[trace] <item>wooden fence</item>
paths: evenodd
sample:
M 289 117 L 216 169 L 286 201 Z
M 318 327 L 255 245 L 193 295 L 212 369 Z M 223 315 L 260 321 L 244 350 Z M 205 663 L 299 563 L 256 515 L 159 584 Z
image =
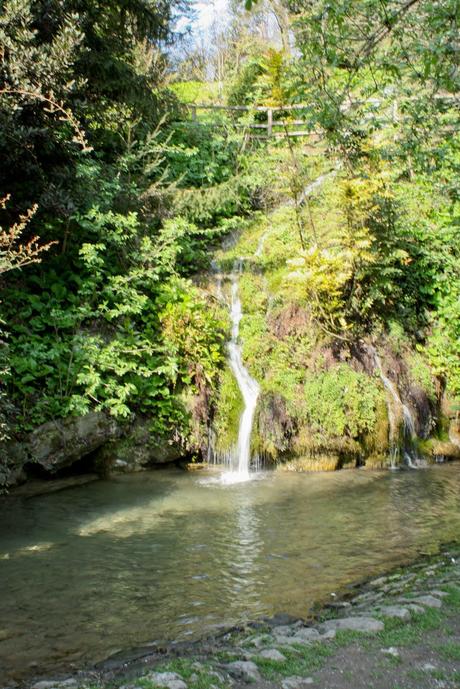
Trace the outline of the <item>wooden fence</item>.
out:
M 264 116 L 265 122 L 236 123 L 236 126 L 253 130 L 258 130 L 259 134 L 253 134 L 252 138 L 268 138 L 290 136 L 288 137 L 310 136 L 312 133 L 310 122 L 307 118 L 287 119 L 278 119 L 277 115 L 295 111 L 305 111 L 309 107 L 305 105 L 290 105 L 274 107 L 268 106 L 235 106 L 192 104 L 186 106 L 191 114 L 191 119 L 192 123 L 198 121 L 198 111 L 224 111 L 232 113 L 260 113 Z M 298 127 L 294 130 L 290 129 L 292 127 Z
M 286 137 L 301 137 L 310 136 L 315 133 L 307 114 L 312 107 L 303 104 L 276 106 L 236 106 L 193 104 L 189 104 L 185 106 L 191 114 L 191 123 L 198 123 L 198 111 L 223 111 L 231 113 L 259 113 L 263 116 L 264 122 L 234 123 L 239 127 L 260 132 L 251 134 L 252 138 L 264 139 Z M 377 118 L 383 123 L 398 123 L 402 117 L 397 100 L 389 101 L 385 99 L 373 98 L 364 101 L 353 101 L 345 102 L 342 107 L 343 112 L 366 104 L 371 108 L 364 119 Z M 438 94 L 433 97 L 451 103 L 459 104 L 459 97 L 449 94 Z M 286 113 L 302 113 L 294 119 L 285 119 Z

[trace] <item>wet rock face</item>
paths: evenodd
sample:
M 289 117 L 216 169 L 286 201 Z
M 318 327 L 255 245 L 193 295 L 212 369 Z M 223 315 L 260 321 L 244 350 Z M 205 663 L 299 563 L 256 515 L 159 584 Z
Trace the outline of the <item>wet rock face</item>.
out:
M 260 437 L 266 445 L 276 448 L 276 453 L 282 453 L 289 449 L 291 437 L 295 430 L 294 424 L 287 411 L 287 407 L 286 402 L 282 396 L 274 393 L 270 393 L 261 396 L 259 404 L 258 427 Z
M 116 471 L 126 473 L 140 471 L 149 466 L 168 464 L 183 458 L 184 453 L 180 445 L 171 438 L 161 438 L 151 433 L 149 419 L 137 419 L 122 438 L 108 444 L 101 449 L 97 456 L 97 463 L 106 467 L 110 471 Z
M 150 433 L 148 420 L 137 419 L 134 423 L 122 425 L 112 417 L 100 412 L 92 412 L 83 417 L 72 417 L 47 423 L 37 428 L 22 442 L 12 442 L 0 444 L 0 487 L 12 487 L 25 482 L 30 474 L 46 478 L 52 478 L 84 459 L 88 458 L 88 470 L 101 474 L 106 474 L 112 471 L 133 472 L 155 464 L 165 464 L 180 459 L 183 453 L 177 443 L 156 437 Z
M 45 476 L 53 476 L 96 451 L 99 447 L 122 434 L 122 429 L 114 419 L 102 413 L 93 412 L 82 417 L 70 417 L 66 419 L 49 422 L 38 427 L 22 442 L 13 442 L 3 443 L 0 449 L 0 485 L 8 487 L 22 483 L 27 479 L 29 470 L 33 469 Z
M 69 418 L 62 421 L 49 422 L 37 428 L 31 435 L 27 444 L 27 448 L 31 461 L 37 463 L 47 472 L 53 474 L 97 450 L 101 445 L 121 435 L 122 429 L 112 418 L 102 413 L 94 412 L 83 417 Z

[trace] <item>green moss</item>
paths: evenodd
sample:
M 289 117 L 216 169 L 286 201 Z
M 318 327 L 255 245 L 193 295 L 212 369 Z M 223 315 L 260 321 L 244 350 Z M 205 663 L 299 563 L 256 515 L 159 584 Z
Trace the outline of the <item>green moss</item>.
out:
M 218 453 L 226 453 L 236 444 L 238 433 L 239 419 L 243 409 L 243 401 L 237 384 L 232 372 L 228 366 L 221 373 L 218 392 L 217 409 L 213 424 L 213 429 L 216 437 L 215 448 Z
M 389 452 L 389 437 L 390 431 L 388 415 L 387 404 L 383 394 L 376 399 L 375 414 L 375 423 L 373 429 L 365 435 L 363 444 L 366 456 L 365 463 L 366 467 L 375 469 L 388 467 L 390 463 Z
M 412 352 L 406 359 L 410 376 L 413 382 L 423 390 L 431 401 L 436 401 L 436 388 L 433 375 L 430 367 L 420 352 Z
M 304 394 L 306 413 L 305 420 L 315 433 L 328 437 L 339 437 L 346 436 L 352 438 L 357 438 L 371 432 L 375 429 L 377 418 L 377 405 L 381 397 L 381 392 L 375 380 L 364 374 L 356 372 L 346 364 L 339 364 L 327 370 L 308 375 L 304 388 Z

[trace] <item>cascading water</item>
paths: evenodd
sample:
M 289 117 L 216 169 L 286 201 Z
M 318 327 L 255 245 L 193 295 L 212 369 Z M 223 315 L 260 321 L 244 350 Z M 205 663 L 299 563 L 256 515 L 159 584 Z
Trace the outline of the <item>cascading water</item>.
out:
M 383 384 L 390 396 L 387 404 L 390 427 L 390 446 L 391 468 L 396 468 L 399 452 L 398 434 L 399 427 L 397 419 L 398 415 L 395 411 L 395 407 L 402 416 L 403 423 L 404 443 L 404 462 L 411 468 L 416 468 L 419 463 L 419 461 L 414 452 L 414 441 L 417 437 L 414 420 L 411 411 L 407 405 L 403 403 L 395 386 L 389 378 L 384 374 L 381 360 L 374 347 L 370 347 L 369 349 L 374 359 L 375 364 Z
M 244 408 L 240 418 L 236 452 L 232 464 L 232 471 L 224 473 L 223 482 L 241 482 L 249 479 L 250 459 L 250 444 L 253 421 L 260 389 L 258 383 L 250 375 L 243 363 L 241 348 L 239 344 L 239 327 L 242 316 L 242 307 L 238 289 L 238 280 L 242 270 L 243 260 L 239 259 L 235 262 L 231 280 L 231 313 L 232 328 L 231 339 L 228 344 L 229 364 L 234 375 L 243 398 Z
M 231 278 L 231 305 L 230 312 L 232 324 L 231 340 L 228 344 L 229 364 L 234 375 L 243 398 L 244 408 L 240 418 L 237 443 L 236 448 L 223 455 L 219 453 L 219 460 L 231 465 L 231 470 L 224 473 L 221 480 L 225 483 L 235 483 L 249 480 L 251 461 L 250 444 L 253 424 L 260 388 L 256 380 L 251 377 L 243 362 L 241 348 L 239 344 L 239 327 L 242 316 L 242 305 L 239 296 L 239 277 L 243 268 L 243 257 L 235 261 Z M 326 180 L 337 173 L 338 165 L 336 169 L 320 176 L 315 180 L 306 186 L 301 196 L 300 203 L 302 204 L 310 194 Z M 217 265 L 214 261 L 212 267 L 216 276 L 216 287 L 217 297 L 223 302 L 222 276 Z M 259 258 L 262 254 L 269 229 L 260 238 L 254 254 L 254 258 Z M 216 458 L 212 450 L 212 439 L 210 436 L 209 441 L 208 461 Z

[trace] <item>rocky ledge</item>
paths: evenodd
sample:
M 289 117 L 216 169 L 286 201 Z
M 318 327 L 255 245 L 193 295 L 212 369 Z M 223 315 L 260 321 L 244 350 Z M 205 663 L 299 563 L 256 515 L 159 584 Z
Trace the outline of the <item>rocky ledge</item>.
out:
M 218 637 L 191 644 L 174 645 L 167 647 L 150 646 L 112 657 L 95 668 L 70 677 L 43 680 L 27 685 L 30 689 L 107 689 L 218 689 L 252 687 L 256 689 L 303 689 L 307 686 L 320 689 L 449 689 L 460 686 L 460 546 L 451 546 L 436 556 L 427 558 L 389 574 L 353 587 L 342 597 L 331 594 L 331 603 L 314 612 L 309 622 L 281 615 L 226 632 Z
M 46 480 L 63 478 L 67 472 L 78 476 L 82 473 L 104 475 L 114 472 L 134 472 L 155 466 L 176 462 L 184 456 L 184 452 L 175 438 L 160 437 L 152 433 L 149 419 L 137 417 L 121 423 L 103 412 L 93 412 L 81 417 L 70 417 L 46 423 L 38 427 L 23 439 L 0 443 L 0 491 L 23 484 L 31 479 L 38 478 Z

